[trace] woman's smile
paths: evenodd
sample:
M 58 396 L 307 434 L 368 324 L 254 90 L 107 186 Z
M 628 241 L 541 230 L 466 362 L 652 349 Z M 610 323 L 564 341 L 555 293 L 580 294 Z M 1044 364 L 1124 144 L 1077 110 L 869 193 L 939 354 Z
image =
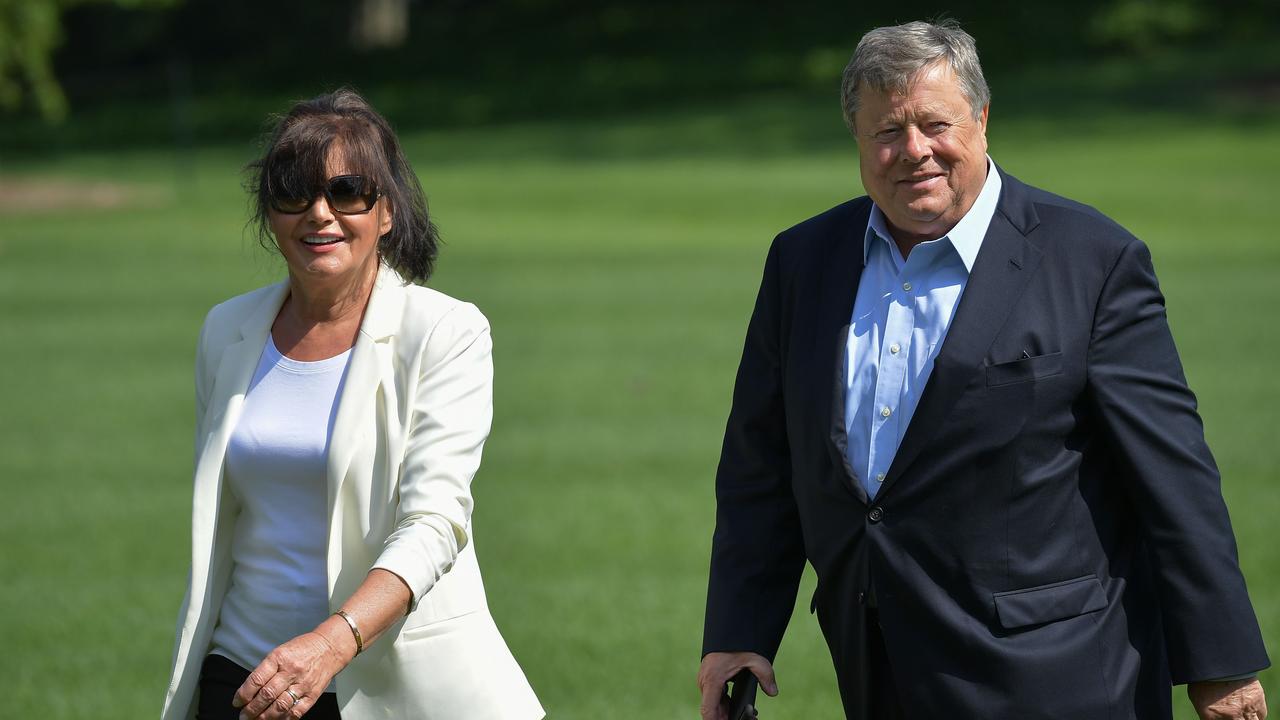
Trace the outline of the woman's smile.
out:
M 336 244 L 346 239 L 343 235 L 335 233 L 314 233 L 306 235 L 302 238 L 302 242 L 315 251 L 326 251 L 333 248 Z

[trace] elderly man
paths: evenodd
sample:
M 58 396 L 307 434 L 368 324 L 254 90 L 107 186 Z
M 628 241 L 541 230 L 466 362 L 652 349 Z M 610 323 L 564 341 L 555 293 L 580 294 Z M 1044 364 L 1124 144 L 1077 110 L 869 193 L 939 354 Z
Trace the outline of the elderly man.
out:
M 771 247 L 741 360 L 716 483 L 717 505 L 700 681 L 703 718 L 724 718 L 724 682 L 749 667 L 769 694 L 777 693 L 771 665 L 791 613 L 803 564 L 812 563 L 819 581 L 812 603 L 832 655 L 848 718 L 1170 718 L 1170 684 L 1184 684 L 1201 718 L 1265 718 L 1265 699 L 1255 674 L 1269 663 L 1242 576 L 1218 476 L 1166 322 L 1164 305 L 1145 245 L 1096 210 L 1023 184 L 997 167 L 986 154 L 989 94 L 971 37 L 954 24 L 915 23 L 873 30 L 861 40 L 843 77 L 845 118 L 857 141 L 865 197 L 849 201 L 781 233 Z

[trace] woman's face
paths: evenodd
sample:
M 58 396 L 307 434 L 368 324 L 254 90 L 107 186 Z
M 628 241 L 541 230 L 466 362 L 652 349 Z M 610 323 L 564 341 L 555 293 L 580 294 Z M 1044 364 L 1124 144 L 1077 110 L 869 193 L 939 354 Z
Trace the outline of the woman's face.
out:
M 357 284 L 376 273 L 378 262 L 378 239 L 392 227 L 391 209 L 385 197 L 378 197 L 372 209 L 362 214 L 343 214 L 334 209 L 323 193 L 318 190 L 309 208 L 297 213 L 285 213 L 271 208 L 268 217 L 271 231 L 295 281 L 311 287 Z M 338 154 L 329 156 L 327 178 L 351 174 Z

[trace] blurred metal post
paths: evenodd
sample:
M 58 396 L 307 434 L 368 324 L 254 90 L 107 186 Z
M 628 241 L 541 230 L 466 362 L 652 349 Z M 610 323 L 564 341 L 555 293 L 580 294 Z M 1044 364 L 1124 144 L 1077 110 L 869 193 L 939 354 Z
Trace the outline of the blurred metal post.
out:
M 356 16 L 352 28 L 351 42 L 355 48 L 363 50 L 382 48 L 394 48 L 403 45 L 408 36 L 409 10 L 408 0 L 360 0 L 355 9 Z

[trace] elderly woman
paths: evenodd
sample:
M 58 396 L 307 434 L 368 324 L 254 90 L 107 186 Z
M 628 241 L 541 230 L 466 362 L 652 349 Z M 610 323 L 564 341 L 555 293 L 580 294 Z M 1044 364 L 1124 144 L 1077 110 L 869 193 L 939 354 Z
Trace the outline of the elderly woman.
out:
M 488 324 L 476 307 L 411 283 L 429 278 L 437 252 L 437 237 L 420 187 L 388 123 L 354 92 L 344 90 L 299 103 L 278 123 L 261 158 L 249 167 L 258 228 L 285 260 L 287 280 L 223 302 L 209 313 L 200 335 L 195 374 L 197 423 L 191 575 L 180 614 L 174 661 L 162 718 L 362 718 L 541 719 L 542 709 L 489 614 L 473 547 L 470 487 L 491 422 L 491 345 Z

